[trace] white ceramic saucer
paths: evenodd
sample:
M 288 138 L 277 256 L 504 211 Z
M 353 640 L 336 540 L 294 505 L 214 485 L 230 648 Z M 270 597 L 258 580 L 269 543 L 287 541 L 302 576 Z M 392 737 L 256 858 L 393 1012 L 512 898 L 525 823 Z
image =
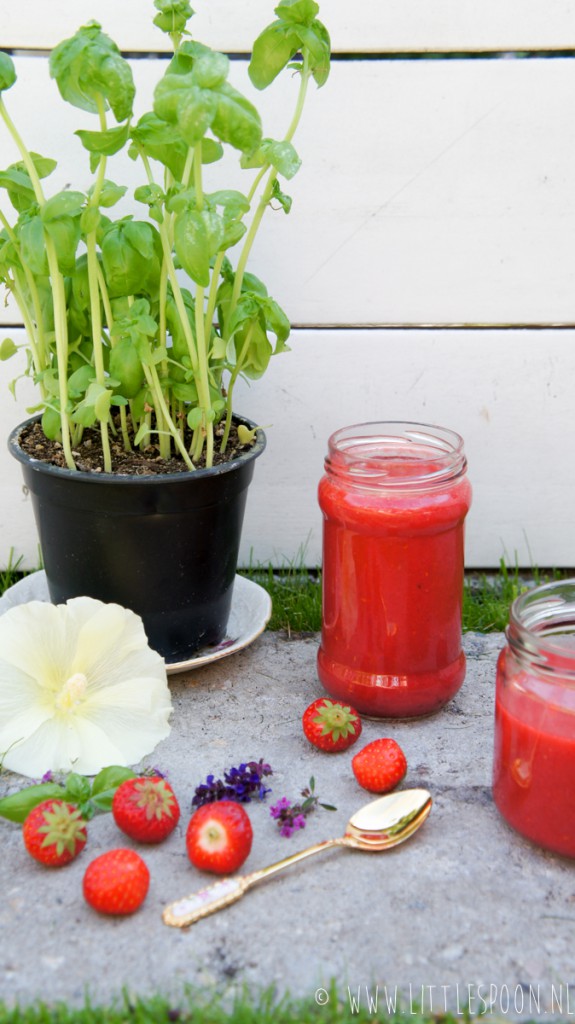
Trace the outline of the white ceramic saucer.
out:
M 218 645 L 202 648 L 192 657 L 184 661 L 165 665 L 168 675 L 200 667 L 235 653 L 250 645 L 263 631 L 271 616 L 272 604 L 270 596 L 263 587 L 239 575 L 235 576 L 231 610 L 226 636 Z M 0 599 L 0 616 L 13 606 L 35 600 L 50 601 L 45 573 L 41 570 L 25 577 L 8 589 Z

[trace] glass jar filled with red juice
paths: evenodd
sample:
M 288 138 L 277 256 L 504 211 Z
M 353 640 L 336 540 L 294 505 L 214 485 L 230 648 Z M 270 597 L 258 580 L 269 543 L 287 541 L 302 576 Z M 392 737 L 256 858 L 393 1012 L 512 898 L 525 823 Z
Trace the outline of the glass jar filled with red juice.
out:
M 511 607 L 506 646 L 500 654 L 497 668 L 493 781 L 493 794 L 496 805 L 508 824 L 536 844 L 571 857 L 575 857 L 575 806 L 573 796 L 575 789 L 575 579 L 538 586 L 517 598 Z
M 329 440 L 324 475 L 319 486 L 319 502 L 323 515 L 323 604 L 321 642 L 318 654 L 318 676 L 329 694 L 352 704 L 362 714 L 375 717 L 414 717 L 435 712 L 456 694 L 465 676 L 465 659 L 461 643 L 464 554 L 464 521 L 472 500 L 463 441 L 459 435 L 445 428 L 405 422 L 380 422 L 351 426 L 335 432 Z

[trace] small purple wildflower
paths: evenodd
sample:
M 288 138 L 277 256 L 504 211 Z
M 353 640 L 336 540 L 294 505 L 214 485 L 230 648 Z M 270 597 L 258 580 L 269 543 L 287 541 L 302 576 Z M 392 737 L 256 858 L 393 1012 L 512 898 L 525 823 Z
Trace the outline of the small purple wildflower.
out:
M 282 797 L 277 803 L 270 807 L 270 815 L 275 819 L 279 819 L 283 811 L 289 810 L 290 806 L 290 802 L 286 797 Z
M 287 837 L 291 837 L 295 831 L 305 828 L 306 823 L 304 815 L 296 815 L 291 822 L 285 822 L 280 829 L 280 835 Z
M 306 824 L 306 820 L 305 815 L 302 811 L 301 805 L 297 804 L 291 805 L 290 801 L 284 796 L 275 804 L 270 809 L 270 814 L 276 821 L 281 835 L 285 837 L 290 837 L 295 831 L 305 828 Z
M 168 779 L 168 773 L 162 770 L 156 766 L 152 766 L 145 769 L 143 773 L 144 775 L 154 777 L 158 777 L 162 779 Z
M 54 781 L 53 772 L 49 770 L 42 776 L 41 781 L 41 783 L 46 783 Z
M 276 820 L 281 836 L 290 837 L 295 832 L 306 827 L 306 817 L 319 806 L 328 810 L 337 809 L 331 805 L 320 803 L 319 799 L 315 794 L 315 782 L 312 777 L 308 786 L 302 792 L 303 802 L 292 804 L 287 797 L 283 797 L 270 807 L 270 815 Z
M 261 759 L 257 762 L 251 761 L 242 763 L 237 767 L 232 767 L 224 773 L 224 780 L 216 779 L 213 774 L 208 775 L 205 782 L 196 787 L 191 806 L 195 808 L 204 804 L 225 799 L 234 800 L 241 803 L 248 803 L 256 796 L 262 801 L 272 790 L 264 785 L 263 779 L 273 774 L 273 769 Z

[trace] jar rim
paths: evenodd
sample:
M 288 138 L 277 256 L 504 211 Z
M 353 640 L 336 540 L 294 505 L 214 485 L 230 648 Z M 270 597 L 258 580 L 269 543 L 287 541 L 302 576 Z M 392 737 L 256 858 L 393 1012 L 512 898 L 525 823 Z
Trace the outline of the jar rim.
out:
M 554 671 L 559 670 L 575 678 L 575 577 L 536 586 L 519 595 L 513 602 L 510 608 L 506 637 L 515 654 L 524 661 L 536 666 L 541 670 Z
M 399 489 L 417 487 L 433 487 L 462 475 L 467 467 L 463 438 L 453 430 L 439 426 L 407 421 L 391 420 L 387 421 L 371 421 L 340 428 L 328 438 L 328 454 L 324 463 L 328 472 L 351 479 L 355 486 Z

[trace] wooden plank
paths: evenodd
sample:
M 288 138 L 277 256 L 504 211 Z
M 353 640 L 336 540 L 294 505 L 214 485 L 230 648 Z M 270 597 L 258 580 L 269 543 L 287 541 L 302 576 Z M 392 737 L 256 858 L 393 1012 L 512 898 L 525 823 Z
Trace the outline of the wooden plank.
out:
M 574 567 L 573 516 L 575 493 L 572 453 L 575 449 L 572 385 L 575 374 L 575 331 L 476 331 L 327 330 L 293 332 L 292 352 L 273 360 L 266 378 L 250 386 L 238 383 L 236 408 L 267 428 L 268 448 L 258 463 L 248 499 L 242 553 L 244 565 L 251 559 L 277 564 L 296 558 L 304 549 L 307 565 L 317 565 L 321 556 L 321 519 L 315 499 L 329 434 L 339 427 L 368 420 L 403 419 L 444 425 L 458 431 L 465 439 L 474 498 L 467 529 L 467 566 L 476 567 L 497 566 L 502 555 L 522 565 Z M 29 499 L 22 493 L 19 469 L 3 447 L 0 451 L 0 563 L 12 547 L 35 565 L 37 546 Z M 32 391 L 26 385 L 16 406 L 6 393 L 0 407 L 0 436 L 25 417 L 25 407 L 32 402 Z M 0 364 L 0 389 L 17 371 L 11 363 Z
M 566 48 L 575 46 L 575 0 L 484 0 L 479 4 L 474 0 L 366 0 L 352 6 L 345 0 L 330 0 L 321 4 L 320 14 L 331 34 L 334 52 L 504 50 L 542 48 Z M 113 0 L 47 0 L 26 0 L 17 4 L 2 0 L 2 47 L 47 49 L 72 34 L 80 25 L 97 19 L 122 49 L 129 51 L 158 51 L 166 48 L 166 37 L 151 23 L 155 12 L 151 1 L 125 0 L 120 4 Z M 248 52 L 257 34 L 275 17 L 273 0 L 251 0 L 245 5 L 226 0 L 198 0 L 190 27 L 195 37 L 226 52 Z
M 252 270 L 262 276 L 293 322 L 301 325 L 417 323 L 570 323 L 574 321 L 575 237 L 575 135 L 571 129 L 572 61 L 563 59 L 524 61 L 448 61 L 346 62 L 337 64 L 326 88 L 312 91 L 295 143 L 304 163 L 300 172 L 285 188 L 295 201 L 290 215 L 269 211 L 252 254 Z M 21 79 L 5 98 L 31 149 L 60 159 L 60 166 L 46 186 L 86 188 L 90 182 L 87 157 L 73 131 L 80 127 L 94 127 L 91 116 L 57 101 L 58 119 L 49 116 L 56 87 L 49 79 L 45 59 L 27 57 L 16 61 Z M 289 124 L 297 83 L 289 76 L 258 98 L 266 133 L 278 137 Z M 150 105 L 158 62 L 135 61 L 139 114 Z M 228 177 L 229 164 L 213 164 L 206 171 L 206 188 L 247 187 L 235 161 Z M 137 184 L 143 182 L 140 167 L 121 155 L 109 159 L 108 177 Z M 231 79 L 253 99 L 243 62 L 234 62 Z M 0 125 L 0 146 L 5 164 L 18 156 Z M 13 323 L 20 319 L 13 307 L 0 310 L 0 322 Z M 123 207 L 142 216 L 141 205 Z

